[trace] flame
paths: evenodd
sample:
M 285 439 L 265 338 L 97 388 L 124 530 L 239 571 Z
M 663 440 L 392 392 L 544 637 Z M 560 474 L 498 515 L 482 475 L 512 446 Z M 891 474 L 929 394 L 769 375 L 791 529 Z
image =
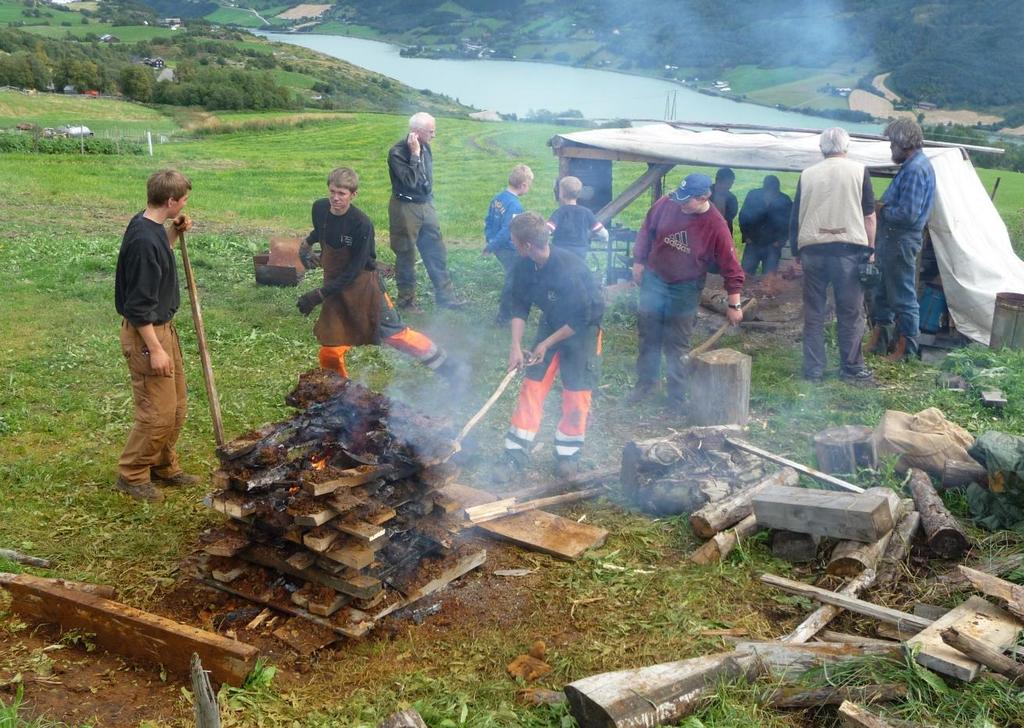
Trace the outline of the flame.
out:
M 329 458 L 326 456 L 321 459 L 311 463 L 311 467 L 315 470 L 319 471 L 325 469 L 326 465 Z

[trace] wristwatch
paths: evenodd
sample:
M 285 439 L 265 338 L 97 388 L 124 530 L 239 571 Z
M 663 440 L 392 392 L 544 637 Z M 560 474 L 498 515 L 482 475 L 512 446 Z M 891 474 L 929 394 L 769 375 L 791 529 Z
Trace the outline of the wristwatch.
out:
M 727 304 L 727 307 L 731 309 L 738 310 L 742 310 L 742 305 L 741 303 L 737 303 L 733 304 L 729 303 L 731 304 Z

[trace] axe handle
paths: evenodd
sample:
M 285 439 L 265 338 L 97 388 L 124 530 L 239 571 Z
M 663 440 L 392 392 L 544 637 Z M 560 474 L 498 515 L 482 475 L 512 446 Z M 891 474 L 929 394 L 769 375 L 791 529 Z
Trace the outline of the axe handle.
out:
M 460 445 L 464 439 L 472 429 L 486 414 L 520 371 L 519 369 L 513 369 L 508 372 L 496 389 L 485 403 L 470 419 L 464 426 L 458 435 L 455 441 L 456 448 Z
M 222 447 L 225 442 L 220 406 L 207 344 L 200 303 L 186 244 L 185 233 L 181 232 L 178 237 L 183 265 L 185 272 L 194 325 L 196 332 L 199 352 L 206 391 L 209 404 L 215 440 L 218 447 Z
M 719 329 L 712 334 L 708 339 L 698 346 L 690 350 L 683 358 L 684 361 L 701 354 L 709 350 L 728 331 L 732 324 L 727 320 Z M 742 307 L 741 310 L 745 317 L 757 307 L 757 298 L 750 298 Z

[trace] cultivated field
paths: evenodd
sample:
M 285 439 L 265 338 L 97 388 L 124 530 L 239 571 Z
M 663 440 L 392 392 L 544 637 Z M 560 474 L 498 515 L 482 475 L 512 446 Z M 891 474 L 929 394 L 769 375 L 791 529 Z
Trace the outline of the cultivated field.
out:
M 124 223 L 143 206 L 144 179 L 156 168 L 172 165 L 191 175 L 194 186 L 188 209 L 197 224 L 189 239 L 228 436 L 285 416 L 282 396 L 317 359 L 311 321 L 297 314 L 294 299 L 320 281 L 315 272 L 297 290 L 256 287 L 250 260 L 272 234 L 308 231 L 310 202 L 325 192 L 325 175 L 334 165 L 351 165 L 362 175 L 357 202 L 377 224 L 378 256 L 391 263 L 387 243 L 387 148 L 404 134 L 405 116 L 354 114 L 323 120 L 268 114 L 262 127 L 185 137 L 157 147 L 156 157 L 0 156 L 0 251 L 4 314 L 0 319 L 0 545 L 54 559 L 52 575 L 116 585 L 125 601 L 210 628 L 224 601 L 192 587 L 180 567 L 206 527 L 221 520 L 201 503 L 210 483 L 171 492 L 163 505 L 141 505 L 112 490 L 116 460 L 130 423 L 130 394 L 117 339 L 119 321 L 112 302 L 114 264 Z M 613 487 L 606 498 L 561 511 L 611 531 L 606 545 L 572 564 L 487 541 L 491 561 L 444 592 L 441 612 L 421 624 L 398 620 L 358 643 L 338 645 L 306 660 L 269 638 L 252 635 L 278 671 L 224 696 L 225 726 L 372 726 L 397 707 L 412 704 L 436 727 L 572 726 L 563 707 L 526 707 L 504 667 L 538 638 L 546 640 L 553 672 L 540 683 L 554 689 L 587 674 L 707 654 L 724 646 L 709 630 L 737 628 L 756 638 L 773 638 L 797 623 L 812 605 L 761 586 L 755 576 L 766 570 L 807 578 L 810 573 L 773 560 L 762 537 L 753 538 L 719 567 L 693 567 L 685 557 L 698 543 L 683 518 L 651 518 L 632 511 Z M 507 354 L 506 332 L 490 327 L 500 282 L 496 261 L 480 256 L 482 223 L 487 204 L 516 162 L 529 163 L 537 176 L 525 206 L 549 214 L 556 162 L 544 142 L 563 127 L 441 119 L 434 148 L 437 204 L 457 286 L 473 303 L 464 312 L 429 310 L 409 321 L 474 365 L 471 393 L 456 402 L 431 376 L 392 352 L 365 347 L 349 357 L 354 376 L 415 404 L 464 422 L 501 378 Z M 804 462 L 811 462 L 810 435 L 831 424 L 874 423 L 887 407 L 915 411 L 934 404 L 974 433 L 993 427 L 1019 432 L 1024 419 L 1024 395 L 995 417 L 970 399 L 934 387 L 935 370 L 920 364 L 897 368 L 878 361 L 879 390 L 853 389 L 833 379 L 818 387 L 799 380 L 799 343 L 747 332 L 724 341 L 754 355 L 751 439 Z M 0 614 L 0 688 L 21 674 L 27 702 L 22 717 L 46 716 L 75 724 L 189 726 L 192 713 L 177 676 L 127 667 L 83 648 L 89 636 L 58 638 Z M 626 403 L 636 350 L 634 301 L 629 293 L 610 306 L 606 319 L 604 376 L 596 397 L 586 465 L 614 466 L 626 441 L 685 425 L 679 414 L 656 402 L 637 408 Z M 888 666 L 917 691 L 892 714 L 930 726 L 1021 725 L 1024 709 L 1012 690 L 988 679 L 954 691 L 927 684 L 910 667 Z M 723 687 L 689 726 L 788 727 L 831 724 L 833 713 L 778 713 L 758 705 L 769 684 Z M 192 402 L 180 449 L 187 470 L 206 475 L 217 462 L 187 303 L 178 316 Z M 513 398 L 507 393 L 478 429 L 478 448 L 459 480 L 488 489 L 488 465 L 499 453 Z M 1002 176 L 997 202 L 1020 244 L 1024 176 L 985 172 L 986 185 Z M 980 555 L 1020 549 L 1018 536 L 979 534 Z M 152 114 L 148 109 L 93 100 L 91 123 L 111 115 Z M 557 397 L 550 398 L 537 470 L 546 473 Z M 741 200 L 765 173 L 741 170 L 735 190 Z M 626 187 L 642 170 L 617 167 L 615 188 Z M 19 98 L 17 109 L 0 114 L 32 120 L 32 103 Z M 917 594 L 886 595 L 888 605 L 907 610 Z M 860 484 L 899 484 L 888 469 Z M 223 124 L 261 122 L 257 115 L 224 115 Z M 644 213 L 644 200 L 622 217 L 635 227 Z M 495 576 L 496 568 L 529 568 L 522 578 Z M 702 317 L 698 339 L 719 323 Z M 10 706 L 14 692 L 4 686 L 0 703 Z M 783 174 L 783 189 L 792 191 L 796 176 Z M 54 113 L 39 100 L 38 120 Z M 184 612 L 182 594 L 199 598 Z M 421 291 L 430 288 L 420 267 Z

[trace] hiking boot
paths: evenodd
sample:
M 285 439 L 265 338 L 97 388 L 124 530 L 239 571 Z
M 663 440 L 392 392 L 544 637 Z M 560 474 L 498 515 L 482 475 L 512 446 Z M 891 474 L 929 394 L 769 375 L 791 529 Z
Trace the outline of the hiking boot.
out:
M 123 477 L 119 476 L 114 485 L 115 489 L 130 496 L 136 500 L 145 502 L 158 503 L 164 501 L 164 495 L 149 481 L 136 484 L 128 483 Z
M 437 305 L 438 307 L 456 310 L 464 308 L 469 303 L 466 300 L 455 297 L 449 297 L 451 298 L 437 299 Z
M 656 387 L 653 383 L 638 382 L 627 397 L 627 403 L 632 404 L 637 404 L 646 400 L 654 395 Z
M 170 476 L 163 476 L 153 473 L 153 480 L 163 485 L 176 486 L 182 486 L 193 485 L 201 482 L 201 478 L 197 476 L 185 473 L 183 470 Z
M 417 314 L 424 313 L 424 309 L 417 304 L 415 298 L 399 298 L 396 304 L 396 307 L 403 312 Z
M 892 349 L 895 336 L 895 325 L 890 323 L 888 324 L 875 324 L 866 343 L 865 348 L 868 353 L 881 356 L 885 356 Z
M 506 448 L 499 461 L 491 468 L 491 479 L 495 484 L 504 485 L 517 482 L 522 479 L 529 462 L 529 457 L 524 450 Z
M 840 374 L 840 380 L 852 386 L 868 388 L 878 386 L 871 371 L 867 369 L 862 369 L 852 372 L 844 372 Z
M 560 456 L 556 456 L 554 468 L 554 474 L 558 479 L 563 480 L 571 478 L 579 473 L 579 465 L 580 459 L 578 454 L 566 457 Z
M 461 388 L 468 384 L 471 374 L 471 368 L 465 361 L 448 353 L 446 359 L 433 371 L 439 376 L 443 378 L 453 385 Z

